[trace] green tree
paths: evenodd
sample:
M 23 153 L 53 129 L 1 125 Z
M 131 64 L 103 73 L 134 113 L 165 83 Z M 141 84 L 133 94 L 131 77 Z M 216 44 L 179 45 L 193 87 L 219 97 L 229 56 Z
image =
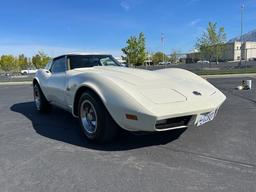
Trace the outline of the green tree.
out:
M 177 63 L 178 59 L 178 55 L 177 51 L 173 51 L 170 55 L 170 57 L 169 61 L 172 63 Z
M 159 62 L 163 62 L 163 58 L 164 56 L 164 61 L 168 61 L 169 59 L 166 54 L 164 54 L 161 52 L 157 52 L 153 54 L 152 60 L 154 64 L 159 64 Z
M 196 46 L 200 51 L 202 59 L 206 59 L 210 61 L 215 60 L 217 63 L 222 55 L 224 47 L 224 44 L 226 40 L 226 34 L 224 28 L 225 27 L 219 27 L 221 28 L 217 29 L 217 23 L 215 23 L 209 22 L 207 29 L 197 41 Z
M 132 64 L 136 64 L 137 62 L 137 56 L 136 58 L 137 52 L 136 54 L 137 50 L 137 38 L 135 36 L 131 36 L 127 41 L 127 46 L 124 48 L 122 50 L 125 56 L 123 58 L 129 65 Z
M 32 57 L 32 62 L 34 66 L 38 69 L 40 68 L 44 68 L 45 66 L 49 61 L 51 59 L 48 55 L 41 51 L 39 51 L 37 55 L 36 53 L 36 55 Z
M 14 70 L 17 70 L 18 68 L 18 67 L 15 57 L 12 55 L 3 55 L 1 56 L 0 65 L 2 70 L 6 72 Z
M 20 68 L 21 69 L 28 69 L 29 67 L 28 58 L 24 56 L 26 55 L 22 54 L 18 56 L 17 61 Z
M 137 38 L 138 48 L 138 57 L 137 62 L 139 65 L 144 64 L 145 61 L 147 57 L 147 54 L 145 44 L 145 37 L 144 33 L 141 32 L 139 35 L 138 40 Z
M 145 44 L 145 38 L 144 33 L 141 32 L 138 37 L 134 36 L 132 36 L 128 39 L 126 43 L 127 45 L 126 47 L 122 48 L 122 50 L 125 56 L 122 58 L 129 64 L 140 65 L 144 64 L 144 60 L 145 61 L 147 56 Z

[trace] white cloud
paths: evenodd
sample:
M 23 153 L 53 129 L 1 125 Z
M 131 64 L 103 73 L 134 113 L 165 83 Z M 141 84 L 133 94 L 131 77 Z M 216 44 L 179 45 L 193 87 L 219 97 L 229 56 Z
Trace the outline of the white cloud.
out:
M 127 0 L 122 0 L 120 4 L 121 7 L 127 11 L 129 11 L 131 7 Z
M 121 0 L 119 1 L 120 3 L 121 8 L 125 10 L 126 11 L 128 11 L 142 5 L 143 4 L 147 2 L 148 1 L 142 0 Z
M 189 24 L 189 26 L 194 26 L 200 22 L 202 20 L 200 19 L 196 19 L 192 20 Z

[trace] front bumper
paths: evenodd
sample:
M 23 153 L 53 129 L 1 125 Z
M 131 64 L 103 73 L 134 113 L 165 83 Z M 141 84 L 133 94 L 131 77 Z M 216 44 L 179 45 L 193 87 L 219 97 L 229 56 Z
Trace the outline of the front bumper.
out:
M 199 100 L 189 100 L 185 102 L 180 102 L 162 105 L 157 105 L 153 108 L 149 110 L 152 111 L 152 114 L 142 113 L 138 113 L 134 112 L 137 117 L 138 115 L 138 120 L 134 121 L 123 118 L 119 124 L 123 128 L 130 131 L 147 131 L 151 132 L 158 131 L 165 131 L 175 129 L 184 128 L 194 124 L 197 124 L 200 114 L 207 113 L 218 109 L 222 105 L 226 98 L 220 91 L 213 96 L 205 97 Z M 159 122 L 163 121 L 167 121 L 167 123 L 159 126 Z

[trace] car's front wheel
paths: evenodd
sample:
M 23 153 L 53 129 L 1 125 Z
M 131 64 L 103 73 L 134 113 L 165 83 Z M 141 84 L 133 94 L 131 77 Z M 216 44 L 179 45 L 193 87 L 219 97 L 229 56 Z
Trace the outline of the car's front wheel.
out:
M 96 142 L 108 142 L 114 139 L 117 133 L 118 126 L 114 121 L 99 98 L 92 92 L 88 91 L 88 92 L 83 93 L 80 98 L 79 103 L 78 110 L 79 108 L 79 117 L 80 125 L 82 132 L 88 140 Z
M 34 101 L 37 111 L 42 112 L 48 112 L 50 108 L 50 104 L 49 103 L 45 97 L 39 85 L 37 84 L 39 83 L 35 83 L 33 88 L 34 96 Z

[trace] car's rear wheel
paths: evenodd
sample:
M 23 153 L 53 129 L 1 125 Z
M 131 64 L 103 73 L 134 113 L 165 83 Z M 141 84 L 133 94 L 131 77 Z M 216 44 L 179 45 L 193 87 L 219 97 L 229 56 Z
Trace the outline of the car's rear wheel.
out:
M 34 101 L 37 111 L 42 112 L 48 112 L 50 108 L 50 104 L 49 103 L 43 94 L 39 85 L 37 84 L 39 83 L 35 83 L 34 86 L 34 91 L 33 89 L 34 95 Z
M 117 134 L 118 126 L 114 121 L 99 98 L 92 92 L 88 91 L 84 93 L 80 96 L 78 108 L 79 110 L 79 118 L 81 130 L 85 137 L 89 140 L 95 142 L 108 142 L 113 140 Z

